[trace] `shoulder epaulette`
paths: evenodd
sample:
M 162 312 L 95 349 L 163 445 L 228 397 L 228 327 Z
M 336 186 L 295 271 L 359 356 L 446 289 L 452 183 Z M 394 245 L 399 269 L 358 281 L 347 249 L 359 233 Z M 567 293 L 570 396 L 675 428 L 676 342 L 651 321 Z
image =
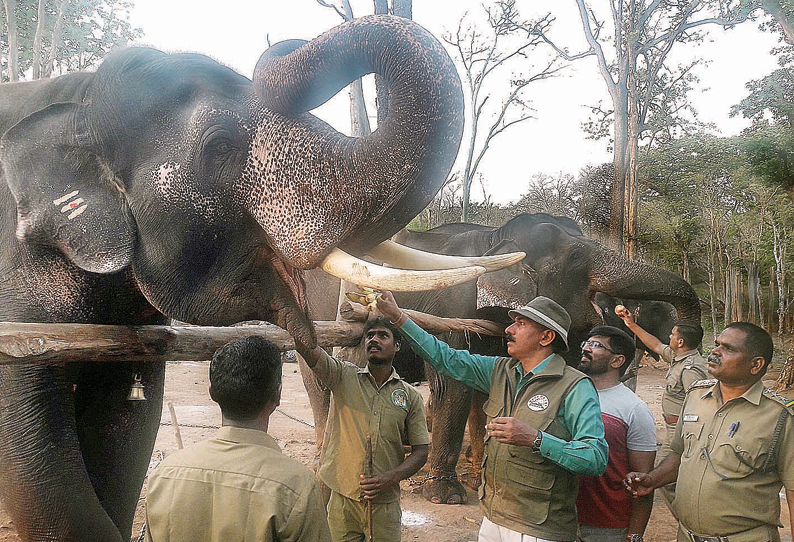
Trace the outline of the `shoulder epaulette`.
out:
M 718 382 L 717 379 L 701 379 L 703 380 L 698 380 L 692 383 L 687 390 L 688 392 L 694 389 L 712 387 Z
M 780 404 L 792 415 L 794 415 L 794 400 L 788 397 L 777 392 L 771 390 L 767 388 L 764 388 L 763 395 L 768 398 Z

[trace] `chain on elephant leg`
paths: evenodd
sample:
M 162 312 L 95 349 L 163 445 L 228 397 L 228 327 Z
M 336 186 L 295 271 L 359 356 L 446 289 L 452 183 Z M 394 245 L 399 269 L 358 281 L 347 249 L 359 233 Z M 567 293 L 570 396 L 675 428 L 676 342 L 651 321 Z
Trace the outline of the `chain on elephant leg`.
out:
M 458 479 L 458 477 L 454 470 L 451 472 L 444 472 L 432 470 L 426 477 L 422 489 L 422 493 L 424 498 L 436 504 L 466 504 L 468 499 L 467 491 Z

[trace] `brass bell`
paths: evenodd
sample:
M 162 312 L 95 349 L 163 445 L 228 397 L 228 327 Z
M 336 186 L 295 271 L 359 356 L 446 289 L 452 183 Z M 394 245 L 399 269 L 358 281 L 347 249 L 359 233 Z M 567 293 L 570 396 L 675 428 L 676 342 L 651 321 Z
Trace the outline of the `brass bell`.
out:
M 142 401 L 146 400 L 144 393 L 144 387 L 141 381 L 142 378 L 140 373 L 136 373 L 134 382 L 131 386 L 127 400 L 132 401 Z

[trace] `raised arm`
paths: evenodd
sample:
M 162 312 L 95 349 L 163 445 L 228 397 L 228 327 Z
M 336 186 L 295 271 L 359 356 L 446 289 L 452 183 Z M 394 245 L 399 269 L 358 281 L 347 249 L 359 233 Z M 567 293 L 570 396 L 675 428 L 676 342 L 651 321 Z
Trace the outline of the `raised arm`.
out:
M 667 345 L 663 343 L 656 337 L 645 330 L 635 322 L 631 311 L 624 308 L 619 313 L 616 308 L 616 314 L 622 319 L 625 324 L 640 340 L 647 348 L 660 355 L 661 355 Z
M 423 330 L 411 320 L 407 316 L 398 306 L 391 292 L 384 291 L 377 302 L 378 309 L 382 315 L 399 327 L 403 336 L 410 344 L 414 352 L 425 360 L 441 373 L 468 386 L 484 393 L 489 391 L 492 371 L 498 357 L 472 354 L 465 350 L 456 350 Z

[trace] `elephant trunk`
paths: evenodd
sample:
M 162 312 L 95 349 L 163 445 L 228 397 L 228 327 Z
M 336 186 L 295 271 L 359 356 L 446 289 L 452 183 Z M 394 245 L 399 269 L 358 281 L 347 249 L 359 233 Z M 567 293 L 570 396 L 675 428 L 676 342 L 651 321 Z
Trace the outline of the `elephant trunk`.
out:
M 443 183 L 455 159 L 462 134 L 462 90 L 453 63 L 442 46 L 429 32 L 410 20 L 388 16 L 370 16 L 342 24 L 310 42 L 281 42 L 264 53 L 254 73 L 254 88 L 269 117 L 257 128 L 252 147 L 248 183 L 239 190 L 253 216 L 262 225 L 278 255 L 292 266 L 305 269 L 317 266 L 336 245 L 362 253 L 396 233 L 430 202 Z M 349 138 L 305 112 L 323 103 L 356 78 L 373 71 L 383 77 L 389 88 L 389 112 L 373 134 L 359 138 Z M 286 143 L 278 134 L 289 133 Z
M 592 295 L 599 291 L 618 298 L 642 300 L 649 299 L 669 302 L 677 309 L 679 319 L 691 319 L 699 322 L 701 314 L 699 299 L 692 286 L 677 274 L 626 258 L 611 250 L 604 247 L 600 251 L 595 251 L 591 261 L 590 280 L 590 291 Z

